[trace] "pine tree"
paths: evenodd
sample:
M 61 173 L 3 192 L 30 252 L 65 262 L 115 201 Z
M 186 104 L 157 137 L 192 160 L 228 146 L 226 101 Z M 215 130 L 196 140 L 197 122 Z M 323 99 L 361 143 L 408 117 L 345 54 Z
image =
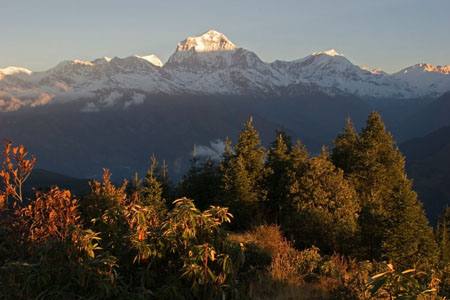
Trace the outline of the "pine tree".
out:
M 277 131 L 277 139 L 271 143 L 268 154 L 266 165 L 271 171 L 266 178 L 266 188 L 268 192 L 268 199 L 266 205 L 269 219 L 273 222 L 280 223 L 280 219 L 282 211 L 285 207 L 288 193 L 288 177 L 289 167 L 291 163 L 291 159 L 290 154 L 292 150 L 292 145 L 291 138 L 284 132 Z
M 393 188 L 399 185 L 404 176 L 404 159 L 398 149 L 393 147 L 393 143 L 391 135 L 386 130 L 380 116 L 375 111 L 369 115 L 366 126 L 360 134 L 355 153 L 348 155 L 353 161 L 351 170 L 349 175 L 360 197 L 362 209 L 360 221 L 361 227 L 361 242 L 363 257 L 380 259 L 382 255 L 382 244 L 386 237 L 387 225 L 390 218 L 392 217 L 388 210 L 386 209 L 392 200 L 392 196 Z
M 292 212 L 295 211 L 295 205 L 292 200 L 292 192 L 299 189 L 299 179 L 303 176 L 306 171 L 308 166 L 309 154 L 306 148 L 298 139 L 296 145 L 292 149 L 289 155 L 289 160 L 287 172 L 286 177 L 287 177 L 285 191 L 286 189 L 286 198 L 281 209 L 280 225 L 283 229 L 285 226 L 288 231 L 288 227 L 292 225 Z
M 325 150 L 321 155 L 306 160 L 300 159 L 297 164 L 298 170 L 291 178 L 289 199 L 291 206 L 289 221 L 286 228 L 300 249 L 314 245 L 319 247 L 323 252 L 330 253 L 337 251 L 348 254 L 357 231 L 357 221 L 359 210 L 357 195 L 353 187 L 344 177 L 343 171 L 335 167 L 328 158 L 328 154 Z
M 437 246 L 433 237 L 433 231 L 428 222 L 424 213 L 421 203 L 417 201 L 417 195 L 412 189 L 412 184 L 410 180 L 405 180 L 398 186 L 394 187 L 391 197 L 391 202 L 387 209 L 389 217 L 386 223 L 387 227 L 382 244 L 382 248 L 383 258 L 391 260 L 398 268 L 403 269 L 409 268 L 418 262 L 434 261 L 437 256 Z
M 264 181 L 269 171 L 265 166 L 264 161 L 266 154 L 264 148 L 259 139 L 259 135 L 252 125 L 252 118 L 245 123 L 245 128 L 240 134 L 238 143 L 234 146 L 234 154 L 229 141 L 227 141 L 225 151 L 220 168 L 221 186 L 219 196 L 219 201 L 221 205 L 230 207 L 230 211 L 235 217 L 234 226 L 240 228 L 247 228 L 251 225 L 260 223 L 264 221 L 264 208 L 263 204 L 267 198 L 267 193 L 264 187 Z
M 166 201 L 163 195 L 163 187 L 164 181 L 163 181 L 166 176 L 165 172 L 160 172 L 158 167 L 158 163 L 154 154 L 151 158 L 151 162 L 144 181 L 142 186 L 140 189 L 140 199 L 139 204 L 152 207 L 157 212 L 159 216 L 163 216 L 167 211 Z
M 440 262 L 444 264 L 450 263 L 450 207 L 446 206 L 443 213 L 439 217 L 436 229 L 436 239 L 439 246 Z
M 166 204 L 171 204 L 175 200 L 174 195 L 174 188 L 173 184 L 169 178 L 169 168 L 164 159 L 162 165 L 160 172 L 159 170 L 158 174 L 157 179 L 160 184 L 162 188 L 162 197 L 164 200 Z
M 298 140 L 296 144 L 292 149 L 290 156 L 289 173 L 289 177 L 293 178 L 297 178 L 302 176 L 305 171 L 306 165 L 309 157 L 309 153 L 307 151 L 306 147 L 302 144 L 300 140 Z
M 339 168 L 343 170 L 346 175 L 350 173 L 355 165 L 355 161 L 357 153 L 358 134 L 356 133 L 353 125 L 349 116 L 346 121 L 346 126 L 343 131 L 343 132 L 339 134 L 337 138 L 333 141 L 335 146 L 332 150 L 331 158 L 334 164 Z
M 178 194 L 178 198 L 185 197 L 193 199 L 196 206 L 197 207 L 202 210 L 207 208 L 211 205 L 215 204 L 214 202 L 217 197 L 219 186 L 219 180 L 218 167 L 217 163 L 210 159 L 202 161 L 199 157 L 194 157 L 191 161 L 191 166 L 187 173 L 183 177 L 179 183 L 177 194 Z
M 411 187 L 411 183 L 405 173 L 405 161 L 398 148 L 394 146 L 392 136 L 388 133 L 380 117 L 375 111 L 369 115 L 366 126 L 358 136 L 354 132 L 353 127 L 348 120 L 345 130 L 335 141 L 332 158 L 335 165 L 345 171 L 345 175 L 353 184 L 359 196 L 361 208 L 361 214 L 359 219 L 360 229 L 359 256 L 370 259 L 391 258 L 399 264 L 405 264 L 412 260 L 417 260 L 427 258 L 433 259 L 435 246 L 430 235 L 430 227 L 419 202 Z M 418 234 L 414 234 L 404 227 L 406 220 L 415 228 Z M 410 248 L 408 259 L 403 254 L 405 244 Z M 429 250 L 427 254 L 418 247 Z

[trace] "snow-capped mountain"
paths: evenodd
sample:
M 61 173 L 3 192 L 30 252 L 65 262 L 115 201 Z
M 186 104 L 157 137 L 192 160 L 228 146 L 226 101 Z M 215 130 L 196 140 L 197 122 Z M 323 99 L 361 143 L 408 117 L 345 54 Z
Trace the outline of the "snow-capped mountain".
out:
M 431 66 L 430 64 L 420 63 L 404 69 L 396 73 L 391 76 L 406 82 L 411 86 L 414 87 L 419 94 L 432 94 L 437 96 L 441 95 L 450 90 L 449 80 L 450 76 L 450 65 L 444 66 Z
M 25 74 L 29 75 L 33 72 L 29 70 L 24 68 L 12 67 L 7 67 L 9 68 L 1 69 L 0 70 L 0 79 L 1 79 L 6 76 L 10 75 Z
M 363 67 L 357 66 L 353 64 L 341 54 L 332 49 L 327 51 L 312 54 L 304 58 L 289 62 L 276 61 L 271 65 L 287 74 L 296 82 L 314 83 L 321 87 L 332 88 L 337 91 L 358 96 L 380 98 L 408 98 L 417 96 L 408 84 L 381 71 L 371 71 Z
M 142 103 L 144 94 L 191 95 L 238 95 L 266 97 L 285 95 L 307 94 L 311 90 L 333 95 L 342 95 L 349 94 L 363 97 L 380 98 L 411 98 L 429 96 L 436 97 L 450 89 L 450 66 L 434 67 L 424 64 L 418 64 L 391 75 L 379 70 L 372 70 L 352 64 L 348 59 L 334 50 L 314 53 L 302 59 L 291 61 L 276 61 L 272 63 L 263 62 L 255 53 L 235 45 L 222 33 L 212 30 L 201 35 L 187 38 L 179 43 L 174 53 L 164 65 L 155 55 L 139 56 L 131 56 L 124 58 L 101 58 L 88 62 L 76 60 L 63 62 L 46 72 L 34 72 L 21 68 L 10 67 L 0 70 L 0 111 L 13 111 L 25 106 L 35 106 L 44 105 L 50 102 L 74 100 L 79 98 L 90 99 L 84 111 L 96 111 L 119 103 L 125 107 Z

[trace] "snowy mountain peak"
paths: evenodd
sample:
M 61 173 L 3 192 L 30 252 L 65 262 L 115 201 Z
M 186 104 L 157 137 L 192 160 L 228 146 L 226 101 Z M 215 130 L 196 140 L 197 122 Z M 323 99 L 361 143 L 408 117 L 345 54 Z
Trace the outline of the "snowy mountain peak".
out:
M 84 65 L 87 66 L 94 66 L 95 64 L 91 62 L 88 61 L 74 60 L 73 59 L 72 64 Z
M 419 68 L 424 70 L 422 71 L 433 72 L 438 72 L 444 74 L 450 74 L 450 65 L 442 66 L 433 66 L 429 64 L 425 63 L 421 63 L 414 66 Z
M 443 74 L 447 75 L 450 74 L 450 65 L 442 66 L 433 66 L 429 64 L 425 63 L 420 63 L 404 69 L 399 72 L 405 74 L 413 72 L 434 72 Z
M 224 34 L 214 30 L 210 30 L 200 35 L 187 38 L 179 43 L 178 43 L 176 51 L 170 56 L 165 67 L 170 67 L 175 65 L 180 66 L 180 65 L 198 68 L 196 67 L 221 68 L 233 64 L 233 60 L 232 56 L 243 49 L 235 46 Z
M 29 70 L 24 68 L 9 66 L 11 67 L 3 68 L 5 69 L 0 69 L 0 79 L 4 77 L 5 76 L 21 73 L 25 73 L 25 74 L 29 75 L 33 72 Z
M 366 67 L 362 65 L 358 67 L 361 67 L 359 68 L 365 71 L 369 72 L 373 74 L 382 74 L 386 75 L 387 73 L 383 71 L 383 70 L 379 68 L 373 69 L 371 70 Z
M 187 38 L 183 41 L 179 43 L 178 42 L 177 51 L 189 51 L 193 50 L 195 52 L 204 52 L 223 51 L 236 50 L 237 48 L 225 35 L 217 31 L 213 30 L 209 30 L 201 35 Z
M 136 55 L 136 57 L 143 59 L 147 61 L 156 66 L 161 67 L 163 66 L 163 64 L 161 60 L 155 55 L 139 56 Z
M 337 56 L 343 56 L 345 55 L 338 53 L 335 49 L 331 49 L 326 51 L 320 52 L 315 52 L 311 55 L 316 56 L 320 55 Z
M 95 64 L 93 65 L 103 64 L 111 62 L 112 58 L 105 56 L 101 58 L 98 58 L 92 61 L 91 63 Z

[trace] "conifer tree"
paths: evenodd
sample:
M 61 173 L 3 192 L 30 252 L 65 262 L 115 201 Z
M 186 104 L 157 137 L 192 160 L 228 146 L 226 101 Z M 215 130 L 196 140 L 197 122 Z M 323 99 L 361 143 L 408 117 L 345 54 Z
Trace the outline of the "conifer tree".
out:
M 343 130 L 334 141 L 335 147 L 332 149 L 331 158 L 334 164 L 338 167 L 344 171 L 345 175 L 349 174 L 355 165 L 355 161 L 357 153 L 358 134 L 356 133 L 353 125 L 349 116 L 346 120 L 346 126 Z
M 366 126 L 359 135 L 356 135 L 348 119 L 345 130 L 335 141 L 332 157 L 334 164 L 345 171 L 345 175 L 353 184 L 359 196 L 361 208 L 361 214 L 359 219 L 360 229 L 359 257 L 371 259 L 389 258 L 400 264 L 406 264 L 412 260 L 417 260 L 427 258 L 432 259 L 435 254 L 435 247 L 431 238 L 429 225 L 416 195 L 412 190 L 410 180 L 406 177 L 404 159 L 398 148 L 394 146 L 392 136 L 388 133 L 380 117 L 376 112 L 372 112 L 368 118 Z M 414 227 L 417 233 L 410 232 L 404 228 L 406 220 Z M 408 259 L 404 254 L 406 245 L 410 246 Z M 427 249 L 428 253 L 424 253 L 420 248 Z
M 363 257 L 380 259 L 382 255 L 382 251 L 381 247 L 386 237 L 386 233 L 388 221 L 392 217 L 387 209 L 388 205 L 392 203 L 392 194 L 394 186 L 399 186 L 400 182 L 404 176 L 404 159 L 398 149 L 393 147 L 393 143 L 391 135 L 386 130 L 380 116 L 375 111 L 369 115 L 366 126 L 360 134 L 356 148 L 356 152 L 348 156 L 353 160 L 352 167 L 349 175 L 360 197 L 362 209 L 360 221 L 361 227 L 361 242 Z
M 386 230 L 382 245 L 383 258 L 387 260 L 391 260 L 398 268 L 403 269 L 409 268 L 418 262 L 429 261 L 433 262 L 436 258 L 437 248 L 433 235 L 433 231 L 428 222 L 424 213 L 421 203 L 417 201 L 417 195 L 412 189 L 411 181 L 407 180 L 403 180 L 399 186 L 394 187 L 389 204 L 386 208 L 389 216 L 386 223 Z
M 163 189 L 164 179 L 166 175 L 159 171 L 158 164 L 156 157 L 152 155 L 149 169 L 146 174 L 144 182 L 140 190 L 140 204 L 143 205 L 152 207 L 158 214 L 158 215 L 163 216 L 167 212 L 166 201 L 163 197 Z
M 439 252 L 440 262 L 444 264 L 450 263 L 450 207 L 446 206 L 443 213 L 439 217 L 436 229 L 436 238 L 439 248 Z
M 308 154 L 306 147 L 298 139 L 296 144 L 292 149 L 290 156 L 289 173 L 289 177 L 294 179 L 302 176 L 306 169 L 307 162 L 309 157 L 309 152 Z
M 289 199 L 291 206 L 289 221 L 286 229 L 296 242 L 297 247 L 301 248 L 317 246 L 324 252 L 329 253 L 336 251 L 347 254 L 349 253 L 357 228 L 357 221 L 359 210 L 359 205 L 356 193 L 351 184 L 344 178 L 342 170 L 336 169 L 329 159 L 326 151 L 316 157 L 306 159 L 300 147 L 297 156 L 296 167 L 291 174 L 290 190 Z
M 175 200 L 174 195 L 174 187 L 169 177 L 169 168 L 164 159 L 162 165 L 161 169 L 158 173 L 157 179 L 160 184 L 162 188 L 162 197 L 164 200 L 166 204 L 170 204 Z
M 246 228 L 251 225 L 261 223 L 264 218 L 263 204 L 267 198 L 267 193 L 264 187 L 264 181 L 269 171 L 264 164 L 264 159 L 266 155 L 264 148 L 259 139 L 259 135 L 252 125 L 252 117 L 245 123 L 245 127 L 239 136 L 239 140 L 232 151 L 230 142 L 227 140 L 226 146 L 222 162 L 220 166 L 221 186 L 219 196 L 219 201 L 221 205 L 230 207 L 230 211 L 235 217 L 233 225 L 239 228 Z
M 266 188 L 268 192 L 268 198 L 266 207 L 269 219 L 279 224 L 282 211 L 285 207 L 288 193 L 288 174 L 291 161 L 290 154 L 292 150 L 292 146 L 291 137 L 284 132 L 277 131 L 277 135 L 276 140 L 271 143 L 268 154 L 266 165 L 271 171 L 266 178 Z
M 191 167 L 181 180 L 178 187 L 178 198 L 182 197 L 186 197 L 194 200 L 195 205 L 200 209 L 205 209 L 214 204 L 218 192 L 219 184 L 218 166 L 216 162 L 210 159 L 202 161 L 201 159 L 195 156 L 191 161 Z

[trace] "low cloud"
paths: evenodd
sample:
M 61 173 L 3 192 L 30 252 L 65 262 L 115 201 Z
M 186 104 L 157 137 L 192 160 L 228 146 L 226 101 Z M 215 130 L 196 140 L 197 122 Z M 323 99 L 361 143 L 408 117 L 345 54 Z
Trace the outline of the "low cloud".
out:
M 6 92 L 0 91 L 0 111 L 7 112 L 14 111 L 26 106 L 35 107 L 45 105 L 52 101 L 55 96 L 50 94 L 44 93 L 21 93 L 20 91 Z
M 81 112 L 91 113 L 94 112 L 98 112 L 103 109 L 111 107 L 117 104 L 117 103 L 123 96 L 124 95 L 116 91 L 113 91 L 102 99 L 96 103 L 94 102 L 88 102 L 81 110 Z
M 99 112 L 100 110 L 100 108 L 94 103 L 90 102 L 86 104 L 86 106 L 81 109 L 81 112 L 91 113 L 94 112 Z
M 216 139 L 216 140 L 211 141 L 210 140 L 209 145 L 200 145 L 196 146 L 195 152 L 198 157 L 202 157 L 209 158 L 216 161 L 220 161 L 222 157 L 221 157 L 223 153 L 225 150 L 225 143 L 224 141 L 220 139 Z M 193 151 L 191 155 L 194 155 Z
M 124 105 L 124 109 L 126 109 L 133 105 L 139 105 L 143 104 L 145 99 L 145 95 L 144 94 L 136 93 L 132 96 L 131 100 L 125 102 Z
M 105 107 L 110 107 L 116 104 L 117 100 L 119 100 L 123 95 L 120 93 L 116 91 L 113 91 L 112 93 L 107 96 L 107 97 L 102 100 L 102 105 L 103 103 Z
M 53 95 L 45 94 L 47 93 L 43 93 L 29 105 L 32 107 L 41 106 L 46 104 L 50 102 L 53 98 Z

